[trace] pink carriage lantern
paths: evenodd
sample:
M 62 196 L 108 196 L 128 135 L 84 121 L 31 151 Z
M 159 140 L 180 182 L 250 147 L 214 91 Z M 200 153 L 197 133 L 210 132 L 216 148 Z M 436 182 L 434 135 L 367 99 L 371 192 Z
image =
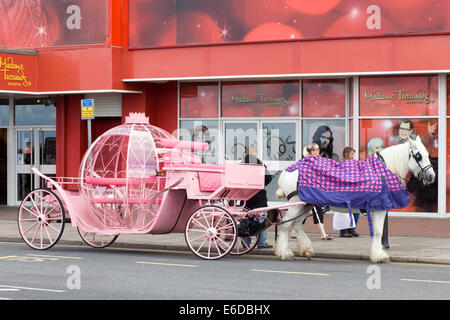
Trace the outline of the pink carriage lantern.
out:
M 125 228 L 139 229 L 149 225 L 153 222 L 161 201 L 161 197 L 153 198 L 156 194 L 164 188 L 164 179 L 160 178 L 162 166 L 162 153 L 157 151 L 162 149 L 161 140 L 176 140 L 176 138 L 164 130 L 149 124 L 149 119 L 142 114 L 132 113 L 126 119 L 126 123 L 108 130 L 97 139 L 85 154 L 80 167 L 80 192 L 84 201 L 88 206 L 91 216 L 91 222 L 100 229 Z

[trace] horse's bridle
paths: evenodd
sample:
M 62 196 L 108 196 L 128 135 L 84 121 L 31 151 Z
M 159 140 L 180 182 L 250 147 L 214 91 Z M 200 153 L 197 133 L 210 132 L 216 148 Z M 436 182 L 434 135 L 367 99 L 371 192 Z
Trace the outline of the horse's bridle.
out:
M 429 165 L 428 165 L 424 167 L 421 166 L 420 162 L 423 158 L 419 150 L 418 152 L 418 149 L 416 153 L 414 153 L 414 149 L 411 148 L 410 151 L 410 158 L 413 157 L 420 169 L 419 173 L 418 174 L 418 178 L 423 181 L 425 181 L 426 175 L 428 170 L 433 169 L 431 162 Z
M 423 158 L 419 150 L 418 152 L 418 149 L 416 153 L 413 151 L 417 149 L 410 148 L 410 151 L 409 158 L 413 157 L 420 169 L 420 170 L 418 174 L 418 178 L 423 181 L 425 180 L 427 171 L 430 169 L 434 169 L 433 168 L 431 164 L 424 167 L 421 166 L 420 162 Z M 385 165 L 386 165 L 385 161 L 382 155 L 377 151 L 376 153 L 378 157 L 383 163 Z M 400 180 L 406 183 L 407 182 L 406 178 L 400 177 L 402 176 L 397 175 Z

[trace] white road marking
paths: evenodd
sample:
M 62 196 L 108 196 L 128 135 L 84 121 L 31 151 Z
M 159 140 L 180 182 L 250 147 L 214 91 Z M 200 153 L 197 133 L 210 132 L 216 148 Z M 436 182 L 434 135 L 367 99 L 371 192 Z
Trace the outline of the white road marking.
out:
M 197 265 L 179 264 L 167 263 L 150 262 L 142 261 L 141 261 L 136 261 L 137 264 L 144 264 L 155 265 L 172 266 L 186 267 L 190 267 L 194 268 L 199 266 Z
M 274 270 L 264 270 L 256 269 L 252 269 L 249 271 L 256 272 L 263 272 L 272 273 L 291 274 L 306 275 L 325 276 L 330 276 L 330 274 L 324 273 L 319 273 L 301 272 L 284 271 Z
M 430 280 L 413 279 L 399 279 L 403 281 L 416 282 L 420 282 L 433 283 L 450 284 L 450 281 L 446 281 Z
M 84 260 L 84 258 L 82 257 L 63 256 L 61 256 L 45 255 L 33 254 L 25 254 L 28 256 L 42 257 L 47 258 L 67 259 Z
M 14 289 L 10 288 L 12 289 L 0 289 L 0 292 L 9 291 L 19 291 L 19 289 Z
M 36 288 L 28 287 L 12 286 L 6 285 L 0 285 L 0 287 L 5 288 L 15 289 L 22 290 L 28 290 L 39 291 L 52 292 L 59 293 L 63 293 L 66 292 L 62 290 L 48 289 Z

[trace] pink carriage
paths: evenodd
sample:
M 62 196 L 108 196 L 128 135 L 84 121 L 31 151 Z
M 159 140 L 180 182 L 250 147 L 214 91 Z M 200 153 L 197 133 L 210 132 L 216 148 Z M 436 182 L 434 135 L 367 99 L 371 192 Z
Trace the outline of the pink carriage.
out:
M 63 177 L 51 179 L 33 168 L 34 172 L 46 181 L 47 188 L 33 190 L 24 199 L 19 209 L 18 221 L 19 231 L 24 241 L 32 248 L 42 250 L 51 248 L 61 238 L 66 220 L 76 228 L 84 242 L 93 247 L 102 248 L 112 244 L 120 234 L 164 234 L 174 232 L 184 232 L 187 245 L 194 254 L 205 259 L 217 259 L 229 254 L 243 254 L 253 249 L 257 242 L 259 235 L 252 236 L 250 244 L 238 236 L 238 220 L 247 215 L 263 215 L 269 207 L 248 212 L 244 207 L 246 201 L 264 187 L 265 170 L 263 165 L 227 162 L 219 165 L 202 163 L 198 155 L 190 150 L 208 150 L 208 143 L 181 141 L 160 128 L 150 125 L 144 114 L 132 113 L 126 119 L 126 123 L 111 129 L 99 137 L 85 154 L 80 166 L 79 177 L 73 178 Z M 239 199 L 242 205 L 228 205 L 232 199 L 235 204 Z M 283 209 L 290 205 L 277 207 Z

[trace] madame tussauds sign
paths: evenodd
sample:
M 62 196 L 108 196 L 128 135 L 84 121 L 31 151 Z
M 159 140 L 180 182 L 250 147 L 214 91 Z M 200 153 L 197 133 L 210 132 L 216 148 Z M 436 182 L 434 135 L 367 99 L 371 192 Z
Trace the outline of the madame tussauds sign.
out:
M 292 104 L 292 103 L 287 97 L 283 96 L 268 96 L 264 94 L 256 94 L 256 95 L 252 97 L 238 96 L 232 95 L 231 98 L 231 102 L 234 104 L 245 104 L 250 103 L 263 104 L 269 106 L 277 106 L 284 105 L 288 106 Z
M 364 99 L 372 102 L 377 101 L 395 100 L 399 101 L 403 101 L 408 104 L 428 104 L 433 103 L 436 101 L 430 97 L 430 93 L 420 88 L 415 92 L 411 93 L 406 90 L 395 90 L 390 94 L 386 94 L 379 90 L 375 90 L 372 92 L 367 92 L 367 90 L 364 91 Z
M 0 71 L 2 75 L 1 79 L 6 82 L 8 86 L 17 86 L 25 88 L 31 86 L 31 81 L 29 81 L 27 76 L 25 72 L 25 68 L 23 64 L 15 63 L 13 57 L 9 56 L 5 57 L 0 57 Z

